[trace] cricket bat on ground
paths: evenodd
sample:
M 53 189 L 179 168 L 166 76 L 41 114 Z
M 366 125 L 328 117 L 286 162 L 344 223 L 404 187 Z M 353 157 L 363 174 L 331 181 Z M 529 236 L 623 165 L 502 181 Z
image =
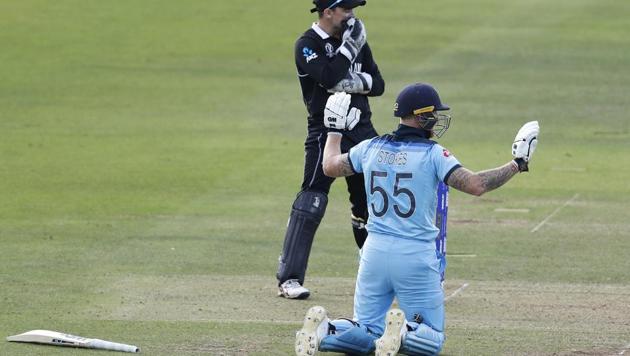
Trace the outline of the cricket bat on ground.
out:
M 106 350 L 126 352 L 131 352 L 135 353 L 141 350 L 136 346 L 112 342 L 98 339 L 86 338 L 74 335 L 58 332 L 46 330 L 32 330 L 22 334 L 6 337 L 7 341 L 15 342 L 34 343 L 60 346 L 64 346 Z

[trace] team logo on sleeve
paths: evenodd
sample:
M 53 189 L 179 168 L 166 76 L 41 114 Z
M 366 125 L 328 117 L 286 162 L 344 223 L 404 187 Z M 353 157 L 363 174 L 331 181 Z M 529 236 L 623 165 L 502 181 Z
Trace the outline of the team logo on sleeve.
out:
M 318 58 L 318 55 L 311 49 L 307 47 L 304 47 L 303 50 L 303 54 L 306 59 L 307 64 L 308 63 L 312 60 Z
M 443 153 L 444 157 L 448 157 L 447 158 L 451 155 L 449 151 L 447 149 L 443 149 Z

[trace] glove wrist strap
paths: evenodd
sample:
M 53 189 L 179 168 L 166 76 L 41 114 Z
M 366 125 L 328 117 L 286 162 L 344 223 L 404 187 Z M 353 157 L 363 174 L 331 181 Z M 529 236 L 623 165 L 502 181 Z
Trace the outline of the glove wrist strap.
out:
M 339 53 L 341 53 L 343 55 L 352 63 L 354 62 L 355 56 L 350 50 L 343 45 L 339 48 Z
M 527 172 L 528 170 L 528 162 L 527 162 L 522 158 L 516 158 L 512 161 L 517 165 L 519 172 Z

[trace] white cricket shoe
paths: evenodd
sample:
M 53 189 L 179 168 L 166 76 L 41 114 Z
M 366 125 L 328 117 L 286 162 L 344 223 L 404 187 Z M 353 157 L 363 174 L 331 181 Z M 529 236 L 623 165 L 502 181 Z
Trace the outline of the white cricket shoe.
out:
M 295 346 L 296 355 L 301 356 L 310 356 L 315 355 L 322 339 L 328 334 L 329 328 L 329 319 L 326 310 L 320 306 L 314 306 L 307 311 L 302 329 L 296 333 Z
M 396 356 L 402 344 L 402 337 L 407 331 L 405 316 L 404 312 L 399 309 L 391 309 L 386 316 L 386 326 L 383 335 L 375 341 L 376 348 L 375 352 L 375 356 Z
M 301 285 L 297 279 L 289 279 L 281 284 L 279 287 L 278 295 L 290 299 L 307 299 L 310 295 L 310 291 L 306 288 Z

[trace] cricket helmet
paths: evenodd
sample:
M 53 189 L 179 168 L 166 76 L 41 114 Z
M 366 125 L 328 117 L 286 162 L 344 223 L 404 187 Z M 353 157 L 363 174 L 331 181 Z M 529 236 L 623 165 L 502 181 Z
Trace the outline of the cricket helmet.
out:
M 403 118 L 412 115 L 416 116 L 420 121 L 421 127 L 427 130 L 432 131 L 435 136 L 440 137 L 445 133 L 450 124 L 450 116 L 438 113 L 438 111 L 443 111 L 450 110 L 450 107 L 442 103 L 438 93 L 434 87 L 425 83 L 418 83 L 406 86 L 398 96 L 394 108 L 394 117 Z

